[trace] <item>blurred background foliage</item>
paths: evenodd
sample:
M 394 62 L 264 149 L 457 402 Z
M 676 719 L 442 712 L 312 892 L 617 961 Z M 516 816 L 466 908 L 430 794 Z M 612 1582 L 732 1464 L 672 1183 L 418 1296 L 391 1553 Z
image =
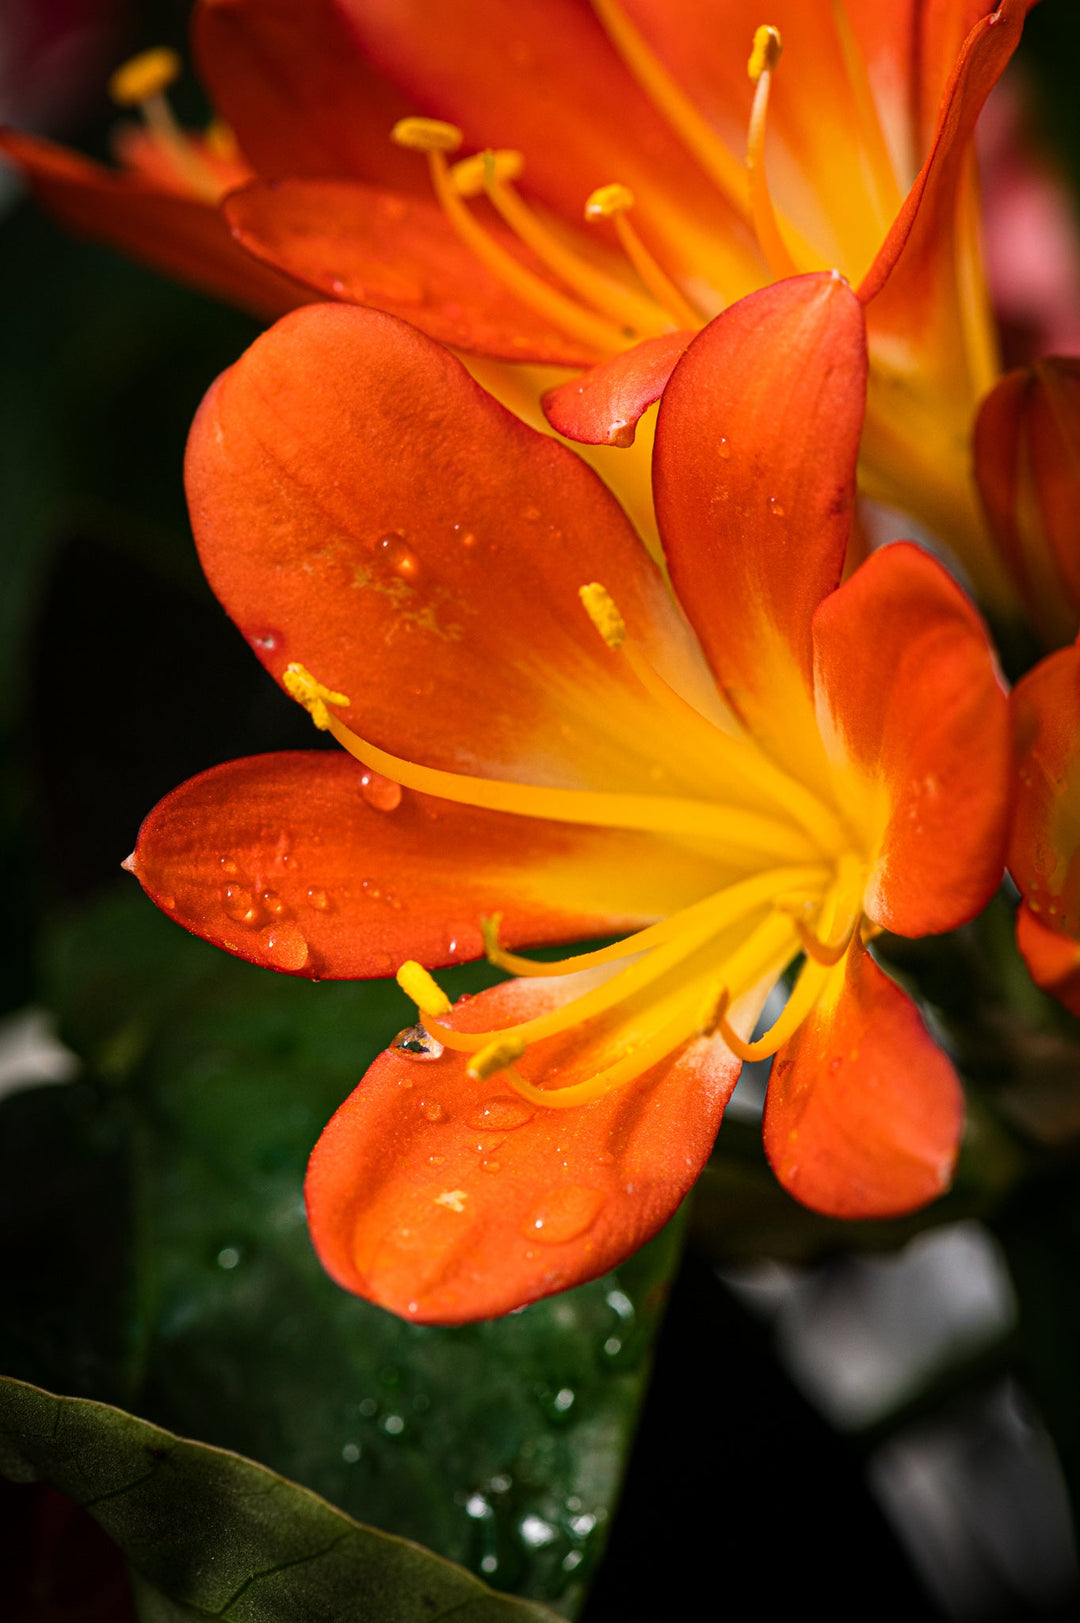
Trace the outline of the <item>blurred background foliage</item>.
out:
M 770 1180 L 753 1122 L 753 1077 L 686 1217 L 616 1275 L 500 1322 L 447 1332 L 405 1325 L 338 1292 L 313 1261 L 299 1205 L 304 1160 L 322 1124 L 410 1011 L 394 986 L 315 985 L 262 974 L 188 938 L 157 914 L 118 870 L 146 810 L 187 775 L 240 754 L 313 745 L 308 720 L 270 684 L 207 590 L 190 543 L 180 477 L 185 431 L 207 385 L 256 335 L 254 323 L 62 232 L 10 191 L 0 254 L 0 503 L 0 746 L 5 760 L 0 805 L 0 1238 L 4 1267 L 0 1372 L 74 1397 L 103 1400 L 198 1441 L 235 1449 L 378 1528 L 414 1539 L 505 1589 L 590 1622 L 689 1613 L 704 1585 L 719 1609 L 751 1579 L 776 1613 L 822 1595 L 832 1617 L 1016 1619 L 1075 1615 L 1075 1564 L 1061 1477 L 1080 1490 L 1080 1179 L 1080 1050 L 1075 1024 L 1033 991 L 1012 951 L 1008 901 L 966 932 L 930 946 L 884 949 L 951 1043 L 970 1081 L 972 1129 L 955 1192 L 923 1219 L 849 1228 L 804 1214 Z M 0 1610 L 5 1617 L 110 1620 L 134 1615 L 123 1571 L 63 1498 L 21 1485 L 2 1490 Z M 1080 189 L 1080 10 L 1069 0 L 1042 0 L 1022 48 L 1033 138 Z M 889 1277 L 893 1314 L 928 1318 L 931 1350 L 860 1410 L 838 1398 L 854 1351 L 874 1363 L 872 1315 L 854 1312 Z M 917 1273 L 932 1229 L 962 1237 L 997 1291 L 976 1335 L 946 1334 L 953 1273 Z M 185 44 L 183 0 L 134 0 L 116 11 L 101 70 L 149 43 Z M 902 1491 L 944 1436 L 972 1468 L 921 1501 L 953 1535 L 937 1557 Z M 112 115 L 96 77 L 62 133 L 103 156 Z M 1027 1551 L 1010 1564 L 997 1522 L 1012 1517 Z M 181 113 L 201 111 L 190 76 L 177 95 Z M 911 1244 L 888 1276 L 870 1259 Z M 456 972 L 456 992 L 485 983 L 477 969 Z M 157 1610 L 141 1595 L 143 1618 L 200 1614 Z M 916 1296 L 896 1292 L 911 1267 Z

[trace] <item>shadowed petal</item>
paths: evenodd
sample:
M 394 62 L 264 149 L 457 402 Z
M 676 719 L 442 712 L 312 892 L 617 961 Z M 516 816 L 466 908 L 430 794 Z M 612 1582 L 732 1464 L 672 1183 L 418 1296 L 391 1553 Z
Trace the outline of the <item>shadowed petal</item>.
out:
M 963 1117 L 963 1096 L 952 1065 L 928 1034 L 914 1004 L 876 965 L 870 955 L 856 947 L 833 973 L 825 995 L 791 1042 L 777 1055 L 768 1087 L 764 1123 L 765 1149 L 778 1179 L 801 1203 L 827 1215 L 849 1219 L 897 1216 L 928 1204 L 948 1187 L 960 1140 Z
M 604 1273 L 644 1243 L 671 1217 L 702 1168 L 740 1067 L 720 1041 L 699 1039 L 625 1088 L 571 1110 L 531 1107 L 498 1075 L 481 1084 L 466 1077 L 465 1055 L 446 1050 L 437 1061 L 419 1062 L 390 1051 L 380 1056 L 325 1130 L 312 1156 L 305 1190 L 313 1243 L 329 1273 L 344 1287 L 418 1322 L 457 1323 L 497 1315 Z M 459 1005 L 454 1024 L 476 1030 L 530 1018 L 563 1001 L 569 989 L 551 981 L 509 982 Z M 575 1033 L 548 1041 L 561 1083 L 575 1080 Z
M 1048 927 L 1036 917 L 1026 903 L 1022 903 L 1017 913 L 1017 944 L 1035 984 L 1058 999 L 1072 1014 L 1080 1017 L 1080 941 Z

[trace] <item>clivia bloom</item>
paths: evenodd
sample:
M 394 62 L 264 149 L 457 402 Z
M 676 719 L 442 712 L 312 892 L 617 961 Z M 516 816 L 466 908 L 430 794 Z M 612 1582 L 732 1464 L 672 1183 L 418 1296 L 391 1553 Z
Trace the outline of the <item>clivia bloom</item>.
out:
M 776 1053 L 763 1130 L 777 1177 L 806 1204 L 845 1217 L 898 1214 L 932 1200 L 949 1182 L 962 1122 L 960 1086 L 908 998 L 879 968 L 863 943 L 881 927 L 910 936 L 953 928 L 983 907 L 1003 871 L 1008 756 L 1006 704 L 980 621 L 937 562 L 907 542 L 882 549 L 841 586 L 867 366 L 862 306 L 841 278 L 815 274 L 765 288 L 722 315 L 688 347 L 662 401 L 656 437 L 656 499 L 669 576 L 652 561 L 606 488 L 572 451 L 529 429 L 482 390 L 446 350 L 390 315 L 327 305 L 294 312 L 264 336 L 212 388 L 192 429 L 187 474 L 192 523 L 209 582 L 268 670 L 345 748 L 235 760 L 181 785 L 146 818 L 129 866 L 153 900 L 182 925 L 237 955 L 288 973 L 337 978 L 398 974 L 420 1016 L 375 1063 L 321 1136 L 306 1187 L 314 1245 L 344 1286 L 417 1321 L 456 1322 L 501 1313 L 601 1273 L 658 1231 L 702 1169 L 743 1059 Z M 430 970 L 485 953 L 516 977 L 451 1009 Z M 615 944 L 549 963 L 521 956 L 522 946 L 616 935 Z M 762 1038 L 750 1040 L 767 994 L 793 968 L 788 1003 Z
M 559 432 L 601 446 L 626 444 L 694 331 L 746 293 L 798 271 L 839 268 L 866 302 L 872 367 L 861 471 L 863 493 L 912 512 L 957 551 L 987 602 L 1013 612 L 1016 594 L 988 538 L 970 476 L 970 437 L 976 404 L 997 376 L 996 346 L 981 274 L 972 133 L 980 109 L 1016 46 L 1030 0 L 903 0 L 778 0 L 768 8 L 736 0 L 449 0 L 422 7 L 394 0 L 201 0 L 192 39 L 201 75 L 243 158 L 232 186 L 185 205 L 170 191 L 180 270 L 203 280 L 242 277 L 235 243 L 227 264 L 196 259 L 225 249 L 224 217 L 248 255 L 246 276 L 275 278 L 250 301 L 261 311 L 314 296 L 354 301 L 398 314 L 445 343 L 496 360 L 594 369 L 546 394 L 546 409 Z M 149 227 L 153 140 L 178 176 L 176 134 L 143 142 L 134 180 L 111 176 L 13 136 L 7 146 L 76 223 L 167 263 L 171 243 L 161 195 Z M 481 380 L 528 418 L 546 379 L 487 365 Z M 603 473 L 620 493 L 640 481 L 642 456 L 606 457 Z M 400 139 L 428 150 L 433 189 L 421 161 L 388 141 L 401 114 L 420 112 L 397 127 Z M 475 154 L 451 165 L 459 143 Z

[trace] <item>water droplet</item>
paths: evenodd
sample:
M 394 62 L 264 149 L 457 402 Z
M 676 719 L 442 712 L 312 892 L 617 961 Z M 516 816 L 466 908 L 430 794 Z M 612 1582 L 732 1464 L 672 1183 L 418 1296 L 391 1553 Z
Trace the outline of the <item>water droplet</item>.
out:
M 616 1289 L 608 1292 L 605 1299 L 607 1303 L 622 1319 L 633 1319 L 635 1310 L 632 1303 L 625 1293 Z
M 360 1459 L 361 1455 L 361 1448 L 356 1444 L 351 1442 L 344 1445 L 341 1452 L 342 1458 L 346 1463 L 354 1463 Z
M 444 1046 L 427 1032 L 422 1023 L 400 1030 L 390 1046 L 393 1051 L 409 1059 L 421 1061 L 430 1061 L 439 1059 L 444 1051 Z
M 222 893 L 222 907 L 227 916 L 237 922 L 249 924 L 254 924 L 260 916 L 251 893 L 241 885 L 231 883 L 224 886 Z
M 238 1265 L 241 1255 L 239 1249 L 233 1246 L 225 1246 L 217 1253 L 216 1262 L 221 1269 L 231 1271 Z
M 477 545 L 477 539 L 476 534 L 470 531 L 466 531 L 461 537 L 461 544 L 464 549 L 471 550 Z
M 492 1554 L 485 1554 L 480 1561 L 480 1569 L 486 1574 L 494 1573 L 498 1567 L 498 1560 L 496 1556 Z
M 444 1155 L 437 1154 L 433 1154 L 428 1157 L 429 1164 L 434 1165 L 440 1165 L 444 1163 L 446 1158 Z
M 307 941 L 295 923 L 287 922 L 268 927 L 260 932 L 257 939 L 262 954 L 274 968 L 289 971 L 298 971 L 308 962 L 309 950 Z
M 785 517 L 785 509 L 781 504 L 777 498 L 774 496 L 769 498 L 768 504 L 770 513 L 775 517 L 780 518 Z
M 559 1185 L 552 1188 L 543 1196 L 528 1220 L 526 1234 L 548 1244 L 560 1244 L 577 1238 L 591 1227 L 605 1201 L 601 1191 L 581 1185 Z
M 417 579 L 421 571 L 420 559 L 405 543 L 401 533 L 391 532 L 380 537 L 376 544 L 376 556 L 383 565 L 404 580 L 412 582 Z
M 400 1435 L 405 1428 L 405 1422 L 402 1416 L 395 1414 L 389 1414 L 382 1420 L 382 1428 L 388 1434 L 394 1436 Z
M 533 1118 L 536 1112 L 524 1099 L 517 1095 L 497 1094 L 481 1102 L 468 1117 L 468 1126 L 500 1132 L 519 1127 Z
M 570 1523 L 571 1530 L 577 1537 L 586 1538 L 593 1530 L 597 1523 L 597 1517 L 589 1512 L 573 1517 Z
M 280 640 L 280 634 L 273 629 L 265 629 L 260 631 L 253 631 L 247 634 L 248 640 L 252 647 L 261 652 L 273 652 L 278 648 Z
M 239 872 L 238 866 L 234 858 L 224 854 L 220 859 L 220 865 L 222 873 L 231 878 L 237 876 Z
M 526 1515 L 520 1524 L 521 1539 L 531 1548 L 541 1548 L 553 1542 L 558 1536 L 556 1528 L 537 1515 Z
M 277 893 L 271 889 L 261 891 L 259 899 L 263 908 L 273 918 L 283 918 L 289 911 L 287 905 Z
M 345 291 L 345 283 L 340 277 L 332 277 L 329 284 L 330 289 L 334 294 L 339 295 Z
M 481 1163 L 482 1168 L 485 1172 L 492 1173 L 496 1173 L 500 1170 L 501 1164 L 496 1160 L 485 1159 Z
M 569 1410 L 575 1400 L 575 1394 L 571 1388 L 564 1387 L 557 1392 L 553 1400 L 553 1406 L 557 1412 L 564 1413 Z
M 445 1122 L 448 1118 L 448 1114 L 442 1103 L 435 1099 L 421 1100 L 419 1108 L 421 1112 L 428 1121 L 434 1123 Z
M 574 1550 L 567 1553 L 562 1562 L 563 1571 L 572 1572 L 580 1563 L 584 1559 L 583 1552 Z
M 329 911 L 331 904 L 326 891 L 317 887 L 312 887 L 307 890 L 307 899 L 311 907 L 319 911 Z
M 622 1345 L 621 1339 L 617 1337 L 609 1337 L 603 1344 L 603 1351 L 610 1356 L 615 1356 L 621 1351 Z
M 384 812 L 391 812 L 397 809 L 402 799 L 402 789 L 399 784 L 375 772 L 365 769 L 361 776 L 361 789 L 365 801 L 375 809 Z
M 361 888 L 367 898 L 373 900 L 380 900 L 382 896 L 382 891 L 372 880 L 368 879 L 361 880 Z
M 471 1495 L 466 1502 L 465 1506 L 466 1514 L 473 1519 L 480 1519 L 485 1518 L 491 1514 L 491 1508 L 487 1500 L 481 1495 L 477 1493 Z
M 717 454 L 721 459 L 726 460 L 730 458 L 731 454 L 731 450 L 727 438 L 722 436 L 719 441 L 717 447 Z

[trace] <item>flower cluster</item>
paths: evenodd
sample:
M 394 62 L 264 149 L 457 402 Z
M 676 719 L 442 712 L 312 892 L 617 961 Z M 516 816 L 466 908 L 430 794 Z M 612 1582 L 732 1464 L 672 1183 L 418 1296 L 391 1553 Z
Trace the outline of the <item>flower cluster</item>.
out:
M 231 761 L 180 786 L 148 815 L 127 865 L 159 908 L 209 942 L 271 970 L 320 978 L 396 976 L 418 1011 L 324 1130 L 306 1185 L 312 1236 L 326 1267 L 345 1286 L 414 1320 L 450 1323 L 504 1312 L 605 1271 L 667 1222 L 702 1170 L 743 1062 L 773 1057 L 762 1131 L 775 1176 L 805 1206 L 841 1218 L 896 1216 L 927 1204 L 949 1186 L 963 1128 L 962 1092 L 952 1064 L 870 948 L 880 931 L 918 938 L 975 918 L 1010 867 L 1023 896 L 1019 940 L 1034 977 L 1080 1013 L 1080 655 L 1062 647 L 1007 694 L 983 622 L 941 562 L 910 541 L 867 551 L 856 495 L 904 508 L 935 534 L 995 620 L 1058 646 L 1076 633 L 1080 391 L 1074 362 L 1044 358 L 1003 378 L 982 278 L 972 129 L 1023 28 L 1026 0 L 896 5 L 780 0 L 766 23 L 740 0 L 448 0 L 424 16 L 384 0 L 201 0 L 194 50 L 220 116 L 200 133 L 179 128 L 163 94 L 179 64 L 155 51 L 119 71 L 113 93 L 145 118 L 123 136 L 117 172 L 10 131 L 2 140 L 65 219 L 277 321 L 210 390 L 191 433 L 186 478 L 194 535 L 209 583 L 270 674 L 341 747 Z M 432 971 L 483 954 L 511 978 L 453 1007 Z M 552 959 L 522 950 L 588 938 L 610 943 Z

